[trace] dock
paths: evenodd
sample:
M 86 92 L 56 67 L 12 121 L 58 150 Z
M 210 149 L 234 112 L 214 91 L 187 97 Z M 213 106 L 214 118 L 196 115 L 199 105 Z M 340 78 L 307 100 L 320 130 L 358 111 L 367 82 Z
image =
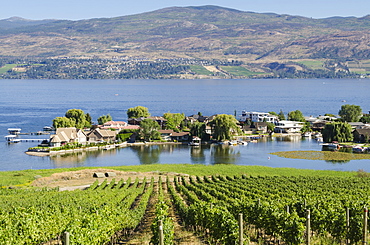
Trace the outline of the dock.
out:
M 36 139 L 23 138 L 21 139 L 16 136 L 18 135 L 8 135 L 4 137 L 6 138 L 5 139 L 8 143 L 12 143 L 27 142 L 41 142 L 45 140 L 49 141 L 49 139 L 40 138 Z
M 49 141 L 49 139 L 15 139 L 18 140 L 20 142 L 41 142 L 45 140 Z

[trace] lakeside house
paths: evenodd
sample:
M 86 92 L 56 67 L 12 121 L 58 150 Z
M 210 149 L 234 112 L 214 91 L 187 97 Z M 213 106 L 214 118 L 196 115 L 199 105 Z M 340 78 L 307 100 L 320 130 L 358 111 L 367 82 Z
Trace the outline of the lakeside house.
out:
M 157 122 L 161 127 L 162 128 L 164 128 L 166 124 L 167 120 L 163 117 L 151 116 L 149 117 L 144 117 L 134 118 L 130 118 L 128 119 L 128 123 L 131 125 L 140 125 L 141 121 L 143 121 L 145 119 L 150 119 Z
M 121 130 L 128 126 L 128 123 L 123 121 L 109 121 L 105 123 L 101 126 L 100 125 L 100 129 L 112 129 L 120 131 Z
M 278 117 L 274 115 L 268 114 L 270 113 L 260 112 L 248 112 L 244 110 L 243 110 L 239 120 L 240 121 L 244 122 L 248 120 L 252 122 L 267 122 L 274 123 L 274 124 L 278 122 Z
M 245 134 L 255 134 L 259 133 L 264 134 L 268 132 L 268 129 L 267 122 L 256 122 L 249 125 L 243 125 L 241 128 L 242 132 Z
M 56 133 L 52 135 L 50 135 L 50 140 L 49 140 L 51 148 L 52 147 L 59 147 L 64 144 L 71 143 L 73 143 L 86 144 L 88 140 L 87 141 L 87 136 L 84 130 L 75 128 L 76 127 L 69 127 L 67 128 L 58 128 L 56 129 Z
M 190 136 L 190 132 L 176 132 L 172 130 L 158 130 L 162 139 L 163 140 L 168 141 L 181 142 L 185 142 L 189 141 Z
M 356 128 L 353 133 L 354 139 L 355 142 L 364 143 L 365 143 L 369 142 L 370 138 L 370 128 Z
M 277 122 L 274 131 L 276 133 L 300 133 L 301 130 L 304 125 L 304 122 L 282 120 L 282 121 Z
M 57 128 L 56 133 L 50 136 L 49 142 L 51 147 L 59 147 L 66 144 L 71 143 L 78 143 L 84 145 L 88 143 L 109 142 L 114 142 L 116 139 L 117 131 L 108 130 L 104 129 L 97 128 L 87 132 L 81 129 L 78 129 L 74 127 L 69 127 L 67 128 Z
M 116 140 L 116 136 L 118 132 L 119 131 L 115 131 L 104 129 L 97 128 L 91 131 L 87 134 L 89 144 L 90 143 L 109 142 L 113 142 Z

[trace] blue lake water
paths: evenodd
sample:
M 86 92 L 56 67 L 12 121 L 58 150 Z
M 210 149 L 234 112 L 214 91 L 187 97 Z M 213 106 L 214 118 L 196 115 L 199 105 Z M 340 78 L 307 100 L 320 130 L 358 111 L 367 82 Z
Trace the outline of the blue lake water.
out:
M 262 165 L 274 167 L 290 167 L 314 169 L 352 170 L 363 169 L 370 172 L 370 160 L 358 160 L 340 164 L 322 161 L 301 160 L 280 158 L 269 154 L 271 152 L 289 150 L 320 150 L 321 146 L 313 140 L 279 139 L 242 146 L 226 147 L 206 146 L 196 149 L 185 146 L 169 146 L 135 147 L 62 157 L 39 157 L 29 156 L 24 153 L 28 147 L 35 146 L 36 142 L 14 144 L 8 145 L 4 139 L 8 127 L 21 127 L 23 132 L 35 132 L 52 123 L 52 119 L 58 116 L 63 116 L 68 109 L 77 108 L 89 113 L 95 121 L 99 116 L 110 113 L 114 120 L 127 120 L 126 112 L 128 108 L 140 105 L 147 107 L 152 115 L 159 116 L 166 112 L 183 113 L 190 115 L 202 112 L 204 116 L 223 113 L 234 114 L 235 109 L 238 115 L 244 110 L 265 112 L 272 111 L 279 112 L 281 108 L 286 113 L 298 109 L 306 116 L 318 116 L 326 113 L 337 114 L 342 104 L 359 104 L 366 113 L 370 108 L 370 99 L 368 93 L 370 89 L 370 80 L 338 80 L 334 79 L 328 80 L 313 79 L 299 80 L 289 80 L 269 79 L 267 80 L 0 80 L 0 151 L 3 155 L 0 159 L 0 170 L 37 169 L 82 166 L 111 166 L 159 163 L 187 163 L 214 164 L 223 163 L 247 165 Z

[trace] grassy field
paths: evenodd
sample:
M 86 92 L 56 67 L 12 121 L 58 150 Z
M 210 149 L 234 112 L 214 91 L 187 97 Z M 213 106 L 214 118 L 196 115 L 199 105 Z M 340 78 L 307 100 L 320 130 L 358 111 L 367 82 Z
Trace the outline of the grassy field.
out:
M 191 71 L 192 71 L 197 74 L 200 75 L 206 75 L 208 76 L 214 74 L 202 66 L 198 65 L 190 65 L 190 67 Z
M 0 68 L 0 74 L 2 74 L 12 69 L 18 65 L 19 64 L 6 64 L 5 66 L 1 67 Z
M 232 176 L 236 175 L 239 176 L 245 174 L 255 176 L 325 176 L 348 177 L 356 176 L 357 172 L 331 171 L 311 170 L 288 168 L 275 168 L 260 166 L 222 165 L 211 165 L 189 164 L 154 164 L 152 165 L 140 165 L 130 166 L 108 167 L 103 167 L 106 169 L 112 169 L 122 171 L 147 172 L 155 171 L 159 173 L 171 173 L 169 172 L 182 173 L 193 175 L 205 176 L 212 175 L 228 175 Z M 83 168 L 61 168 L 55 169 L 33 170 L 11 171 L 6 171 L 0 172 L 0 186 L 27 186 L 34 180 L 41 177 L 46 177 L 50 176 L 54 173 L 56 173 L 86 169 L 95 169 L 85 167 Z

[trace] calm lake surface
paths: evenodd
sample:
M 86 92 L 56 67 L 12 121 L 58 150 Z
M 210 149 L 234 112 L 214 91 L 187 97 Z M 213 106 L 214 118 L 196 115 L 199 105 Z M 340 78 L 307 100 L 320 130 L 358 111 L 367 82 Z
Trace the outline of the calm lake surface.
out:
M 244 146 L 203 146 L 199 148 L 178 145 L 129 147 L 110 151 L 93 152 L 61 157 L 39 157 L 29 156 L 24 153 L 28 147 L 35 146 L 36 142 L 12 144 L 7 144 L 4 139 L 9 127 L 21 127 L 23 132 L 38 132 L 45 126 L 50 126 L 55 117 L 64 115 L 68 109 L 81 109 L 90 114 L 95 121 L 99 116 L 110 113 L 114 120 L 127 120 L 126 112 L 128 108 L 140 105 L 147 107 L 152 115 L 159 116 L 166 112 L 183 113 L 190 115 L 201 112 L 205 115 L 222 114 L 234 114 L 235 109 L 240 115 L 242 110 L 267 112 L 272 111 L 279 112 L 281 108 L 286 113 L 298 109 L 306 116 L 316 116 L 328 113 L 337 114 L 342 104 L 351 104 L 360 105 L 365 113 L 370 109 L 370 80 L 338 80 L 334 79 L 328 80 L 313 79 L 299 80 L 288 80 L 270 79 L 268 80 L 0 80 L 0 151 L 3 155 L 0 159 L 0 171 L 10 170 L 57 168 L 81 166 L 111 166 L 162 163 L 196 163 L 208 165 L 222 163 L 246 165 L 261 165 L 275 167 L 289 167 L 315 169 L 350 170 L 356 171 L 360 168 L 370 172 L 370 160 L 358 160 L 345 163 L 335 163 L 323 161 L 300 160 L 279 158 L 268 153 L 289 150 L 321 150 L 321 146 L 313 140 L 303 140 L 295 138 L 278 138 Z M 33 138 L 37 136 L 20 136 Z

